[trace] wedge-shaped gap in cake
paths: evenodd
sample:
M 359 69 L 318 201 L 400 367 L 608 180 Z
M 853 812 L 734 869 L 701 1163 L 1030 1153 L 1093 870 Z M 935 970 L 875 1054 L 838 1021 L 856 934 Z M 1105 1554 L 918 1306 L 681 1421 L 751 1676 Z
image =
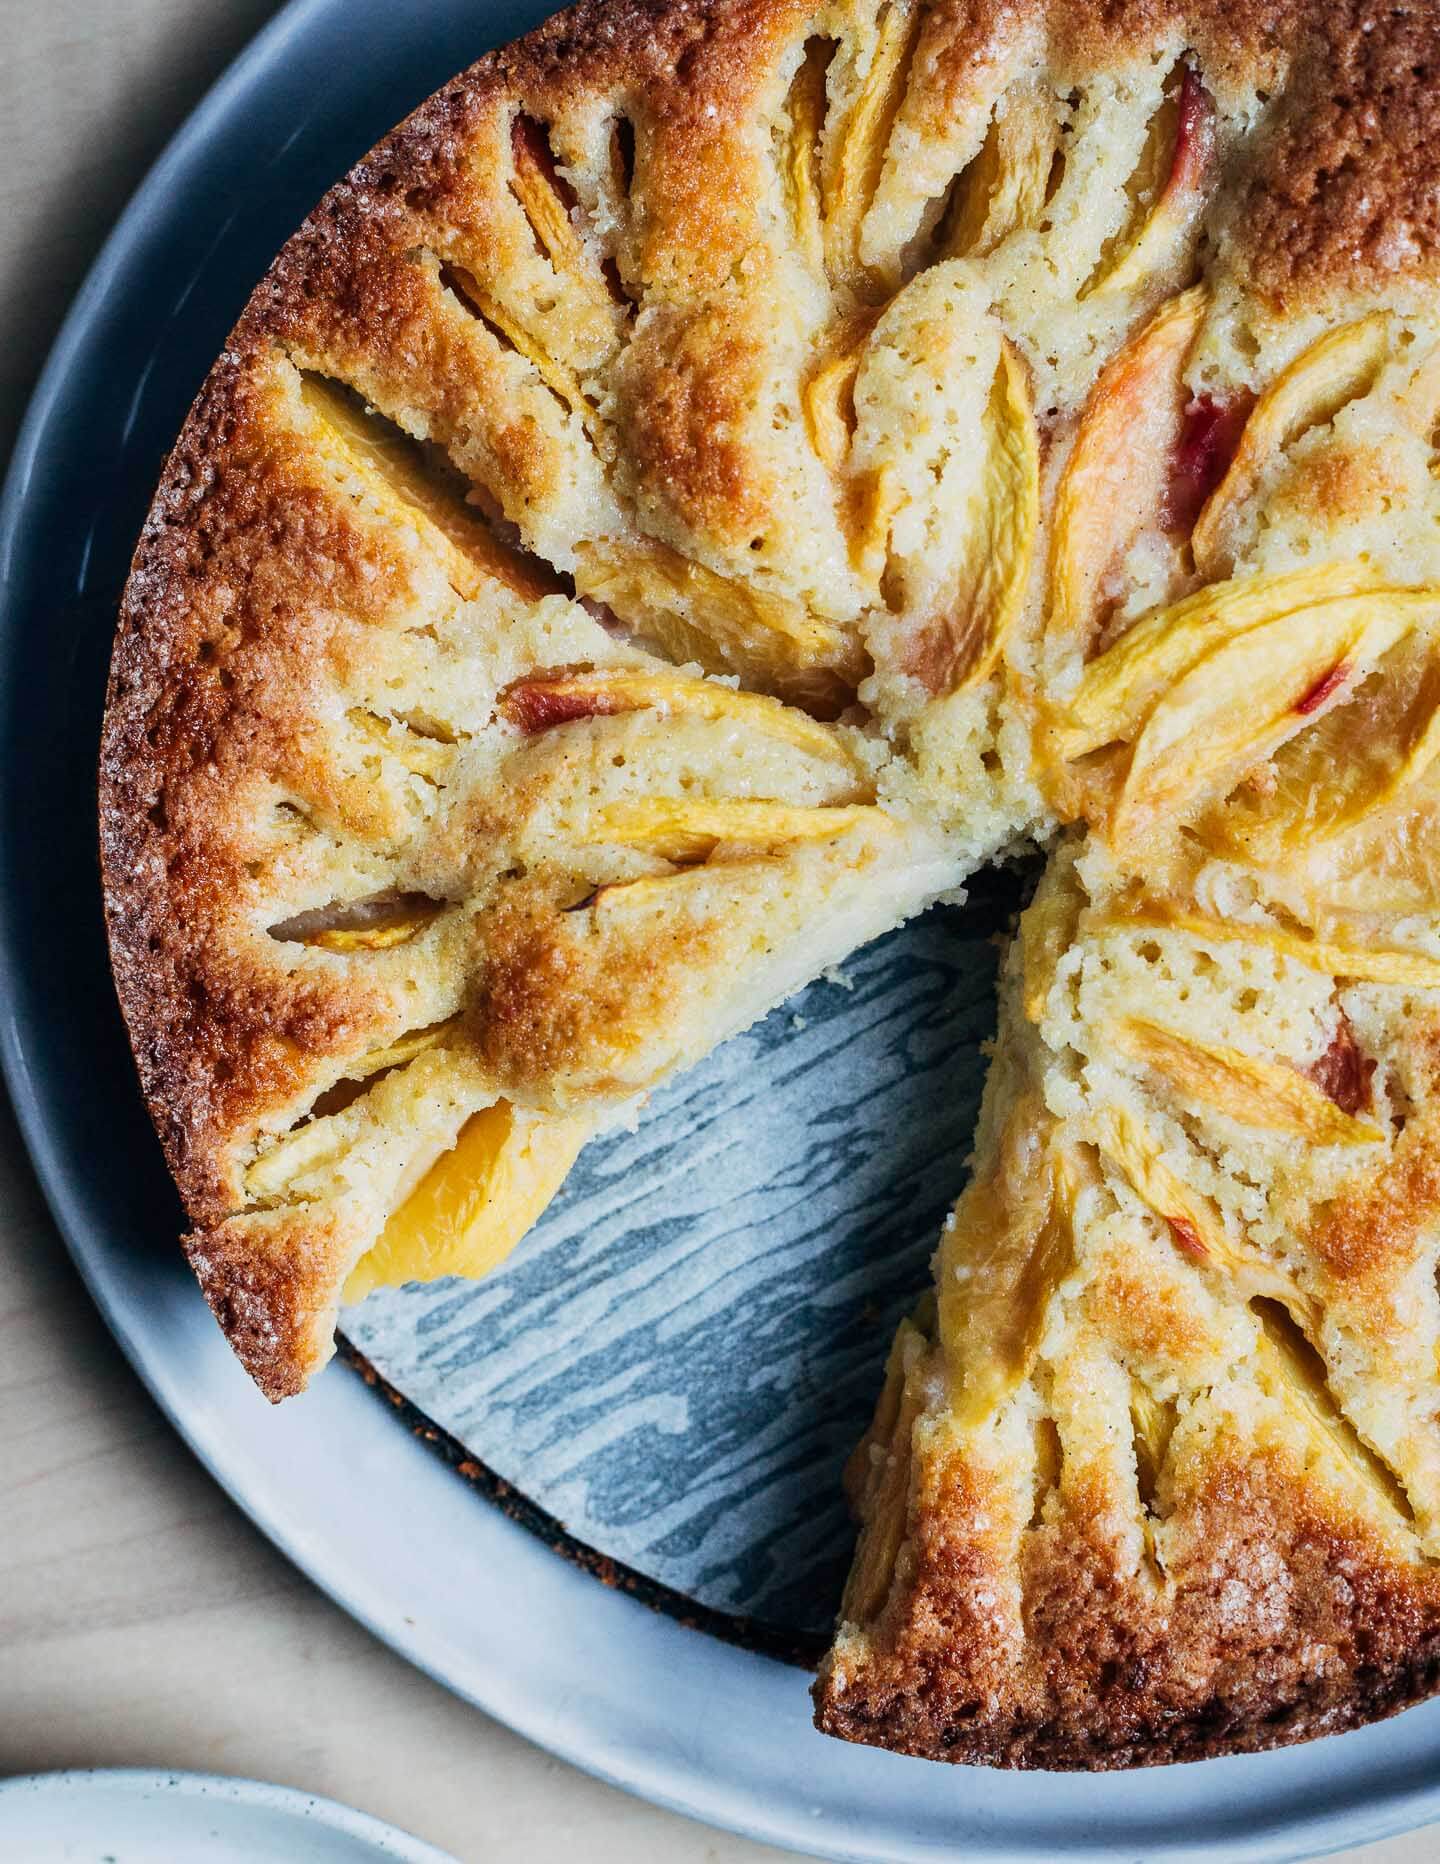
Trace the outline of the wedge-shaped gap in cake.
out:
M 1288 1412 L 1310 1430 L 1329 1454 L 1342 1460 L 1345 1467 L 1360 1480 L 1388 1513 L 1413 1527 L 1416 1517 L 1402 1482 L 1384 1459 L 1363 1439 L 1333 1393 L 1325 1360 L 1284 1304 L 1265 1298 L 1255 1298 L 1249 1304 L 1261 1327 L 1260 1362 L 1272 1396 L 1278 1397 Z
M 448 903 L 423 893 L 386 891 L 358 899 L 305 910 L 269 926 L 269 935 L 278 942 L 294 943 L 338 953 L 349 953 L 387 950 L 412 941 L 446 911 Z
M 415 531 L 440 558 L 452 588 L 463 599 L 474 599 L 487 585 L 498 584 L 529 601 L 560 591 L 564 584 L 547 565 L 498 536 L 482 514 L 471 485 L 436 444 L 417 442 L 348 384 L 314 371 L 301 371 L 301 396 L 316 424 L 321 447 L 354 478 L 358 489 L 390 516 Z

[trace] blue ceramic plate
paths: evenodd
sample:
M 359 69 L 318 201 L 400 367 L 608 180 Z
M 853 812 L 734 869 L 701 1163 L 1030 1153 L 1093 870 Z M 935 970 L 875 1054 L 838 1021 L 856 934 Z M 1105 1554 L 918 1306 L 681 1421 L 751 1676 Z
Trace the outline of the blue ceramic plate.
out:
M 1280 1859 L 1366 1841 L 1440 1816 L 1440 1705 L 1288 1753 L 1106 1777 L 1014 1776 L 928 1765 L 823 1740 L 810 1730 L 804 1672 L 694 1631 L 595 1581 L 478 1497 L 380 1410 L 360 1380 L 334 1370 L 303 1403 L 270 1410 L 231 1360 L 173 1247 L 181 1219 L 135 1090 L 104 955 L 94 851 L 93 766 L 115 603 L 160 461 L 249 287 L 325 185 L 407 109 L 487 47 L 532 25 L 544 0 L 297 0 L 265 31 L 186 126 L 121 221 L 69 317 L 23 428 L 0 516 L 0 1050 L 33 1160 L 74 1257 L 122 1345 L 185 1439 L 258 1525 L 351 1613 L 431 1674 L 544 1746 L 650 1799 L 777 1844 L 845 1859 Z M 900 951 L 914 991 L 944 938 L 927 922 Z M 972 1040 L 964 976 L 938 985 L 957 1047 Z M 930 1215 L 897 1238 L 899 1281 L 915 1282 Z M 711 1581 L 730 1600 L 759 1597 L 743 1558 Z M 850 1423 L 841 1417 L 822 1446 L 805 1450 L 809 1470 L 834 1457 Z M 665 1197 L 663 1152 L 640 1147 L 634 1163 Z M 675 1428 L 710 1430 L 701 1383 Z M 634 1495 L 694 1476 L 640 1468 Z M 796 1623 L 817 1605 L 772 1593 L 775 1613 Z M 954 1189 L 916 1166 L 925 1203 Z M 659 1364 L 673 1335 L 659 1327 L 648 1349 Z M 857 1346 L 853 1404 L 869 1393 Z M 742 1258 L 760 1249 L 723 1227 Z M 736 1080 L 729 1062 L 715 1078 L 729 1094 Z M 543 1283 L 543 1241 L 527 1271 Z M 756 1204 L 752 1232 L 772 1218 Z

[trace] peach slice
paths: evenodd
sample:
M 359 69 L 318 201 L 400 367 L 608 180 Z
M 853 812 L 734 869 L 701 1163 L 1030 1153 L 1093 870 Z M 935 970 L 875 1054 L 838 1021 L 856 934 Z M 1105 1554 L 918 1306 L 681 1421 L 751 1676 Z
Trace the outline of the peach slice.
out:
M 369 416 L 336 385 L 312 375 L 301 377 L 301 396 L 315 423 L 322 447 L 334 454 L 364 485 L 369 494 L 401 528 L 413 528 L 440 558 L 451 586 L 463 599 L 473 599 L 488 585 L 498 584 L 531 601 L 556 592 L 558 582 L 499 541 L 462 498 L 442 490 L 424 466 L 419 446 L 381 417 Z
M 390 755 L 415 774 L 432 783 L 440 781 L 448 771 L 454 757 L 454 741 L 433 736 L 413 729 L 401 721 L 360 708 L 354 708 L 347 715 L 350 722 L 366 735 L 374 739 Z
M 1368 915 L 1431 913 L 1440 890 L 1440 783 L 1435 768 L 1414 784 L 1393 807 L 1368 814 L 1353 829 L 1326 842 L 1297 850 L 1286 864 L 1286 877 L 1299 883 L 1307 897 L 1335 910 Z
M 511 722 L 531 733 L 585 718 L 647 710 L 728 722 L 785 741 L 808 755 L 853 767 L 854 760 L 842 737 L 807 714 L 768 695 L 746 692 L 709 680 L 694 679 L 674 674 L 620 668 L 525 678 L 512 684 L 501 697 L 500 710 Z
M 1206 393 L 1193 397 L 1185 406 L 1181 432 L 1172 458 L 1162 517 L 1164 529 L 1189 536 L 1201 510 L 1230 467 L 1255 400 L 1248 390 L 1236 390 L 1222 400 Z
M 1178 1418 L 1178 1408 L 1174 1400 L 1160 1400 L 1137 1380 L 1132 1382 L 1130 1409 L 1137 1460 L 1137 1485 L 1144 1499 L 1154 1496 L 1169 1450 Z M 1155 1541 L 1153 1520 L 1147 1508 L 1144 1525 L 1148 1551 L 1159 1567 L 1161 1563 Z
M 341 1298 L 351 1304 L 376 1289 L 456 1275 L 478 1280 L 504 1261 L 550 1203 L 597 1123 L 593 1115 L 562 1117 L 523 1115 L 503 1099 L 467 1119 L 451 1148 L 442 1154 L 390 1218 L 373 1246 L 350 1273 Z
M 915 43 L 922 23 L 922 9 L 903 0 L 886 0 L 877 20 L 873 51 L 857 96 L 843 122 L 827 140 L 823 154 L 821 182 L 824 211 L 823 240 L 827 272 L 835 283 L 862 291 L 873 282 L 859 255 L 863 222 L 880 180 L 891 134 L 903 100 Z
M 1014 231 L 1035 225 L 1043 211 L 1060 142 L 1059 116 L 1053 96 L 1047 97 L 1039 85 L 1024 83 L 1014 86 L 1006 96 L 1004 111 L 993 118 L 979 153 L 961 179 L 955 205 L 937 239 L 938 257 L 979 259 L 986 256 Z
M 342 1155 L 352 1139 L 347 1125 L 334 1113 L 311 1118 L 261 1151 L 245 1172 L 245 1192 L 252 1200 L 264 1200 L 280 1194 L 293 1180 Z M 342 1080 L 349 1083 L 372 1083 L 381 1075 L 409 1065 L 424 1053 L 440 1044 L 458 1025 L 455 1018 L 401 1035 L 396 1041 L 346 1064 Z
M 1074 644 L 1088 657 L 1108 617 L 1108 583 L 1132 546 L 1146 531 L 1165 530 L 1171 459 L 1183 436 L 1186 404 L 1184 369 L 1210 302 L 1203 286 L 1174 297 L 1103 369 L 1092 392 L 1056 495 L 1049 580 L 1049 638 Z
M 447 277 L 469 309 L 534 369 L 545 386 L 568 409 L 579 418 L 597 449 L 608 447 L 609 439 L 605 426 L 574 371 L 548 351 L 541 341 L 468 270 L 456 264 L 447 267 Z
M 940 1335 L 952 1381 L 951 1416 L 958 1429 L 970 1432 L 981 1427 L 1024 1380 L 1034 1364 L 1054 1293 L 1074 1259 L 1073 1208 L 1082 1178 L 1078 1160 L 1054 1147 L 1050 1122 L 1035 1101 L 1025 1097 L 1012 1116 L 994 1172 L 965 1191 L 942 1240 L 939 1265 Z
M 1404 1489 L 1390 1469 L 1360 1437 L 1331 1392 L 1324 1360 L 1284 1310 L 1261 1300 L 1254 1309 L 1259 1326 L 1257 1353 L 1262 1387 L 1353 1476 L 1407 1523 L 1414 1518 Z
M 1363 1052 L 1356 1041 L 1352 1024 L 1342 1008 L 1335 1033 L 1326 1049 L 1306 1071 L 1319 1088 L 1345 1113 L 1355 1115 L 1371 1107 L 1373 1103 L 1373 1077 L 1378 1063 Z
M 876 312 L 866 310 L 844 319 L 827 344 L 829 356 L 806 381 L 802 389 L 802 401 L 809 437 L 818 456 L 832 472 L 840 472 L 848 457 L 855 427 L 854 389 L 867 342 L 877 320 Z
M 1363 561 L 1326 564 L 1313 569 L 1241 577 L 1201 590 L 1142 618 L 1111 648 L 1089 666 L 1066 708 L 1066 722 L 1057 729 L 1056 746 L 1061 756 L 1074 759 L 1107 743 L 1131 739 L 1157 700 L 1215 648 L 1264 623 L 1332 599 L 1377 587 L 1374 574 Z
M 807 44 L 803 61 L 793 83 L 787 106 L 788 123 L 782 160 L 782 176 L 798 246 L 803 258 L 819 273 L 824 265 L 823 205 L 819 156 L 826 111 L 827 72 L 836 49 L 833 41 L 816 38 Z
M 1262 793 L 1248 792 L 1243 785 L 1217 812 L 1206 834 L 1266 865 L 1284 865 L 1303 847 L 1346 833 L 1369 815 L 1385 810 L 1428 773 L 1440 749 L 1440 664 L 1428 635 L 1420 634 L 1398 645 L 1342 708 L 1330 712 L 1277 753 Z
M 1227 564 L 1221 538 L 1229 519 L 1254 491 L 1268 463 L 1310 429 L 1331 421 L 1341 408 L 1371 387 L 1388 351 L 1388 325 L 1385 313 L 1376 312 L 1321 337 L 1292 362 L 1256 402 L 1226 475 L 1210 497 L 1194 527 L 1191 544 L 1197 570 L 1208 579 L 1224 574 Z
M 1125 229 L 1102 258 L 1095 278 L 1082 295 L 1087 297 L 1137 289 L 1174 262 L 1194 232 L 1205 202 L 1204 183 L 1214 157 L 1216 142 L 1216 115 L 1214 103 L 1193 63 L 1184 63 L 1178 83 L 1157 114 L 1146 149 L 1130 186 L 1137 200 L 1153 202 L 1136 232 Z
M 441 908 L 428 901 L 423 908 L 402 909 L 392 918 L 361 926 L 329 928 L 318 932 L 305 943 L 335 953 L 388 950 L 411 941 L 436 918 Z
M 1116 847 L 1142 839 L 1152 828 L 1172 822 L 1191 810 L 1203 792 L 1233 783 L 1242 770 L 1263 760 L 1351 693 L 1385 652 L 1415 624 L 1435 612 L 1438 597 L 1427 593 L 1387 591 L 1381 596 L 1339 598 L 1296 611 L 1246 631 L 1200 660 L 1158 701 L 1137 738 L 1111 832 Z
M 539 244 L 557 273 L 610 309 L 615 298 L 598 265 L 587 250 L 573 216 L 578 204 L 574 191 L 559 172 L 546 133 L 538 122 L 521 112 L 513 120 L 511 141 L 514 170 L 511 185 Z
M 857 829 L 888 830 L 894 826 L 891 816 L 874 805 L 800 806 L 764 801 L 734 801 L 660 797 L 613 803 L 600 807 L 586 825 L 582 838 L 587 842 L 629 846 L 678 862 L 706 860 L 721 843 L 756 849 L 772 849 L 799 842 L 829 839 Z
M 1302 1139 L 1318 1145 L 1351 1145 L 1381 1143 L 1385 1137 L 1377 1127 L 1347 1114 L 1311 1080 L 1292 1066 L 1265 1061 L 1225 1046 L 1201 1042 L 1144 1019 L 1126 1018 L 1113 1025 L 1112 1039 L 1129 1056 L 1162 1077 L 1184 1102 L 1201 1104 L 1241 1124 Z
M 985 459 L 979 491 L 979 520 L 969 537 L 958 589 L 941 614 L 919 628 L 907 639 L 903 668 L 936 695 L 980 685 L 993 672 L 1023 604 L 1039 520 L 1039 441 L 1023 365 L 1008 342 L 1004 343 L 984 423 Z
M 911 1472 L 911 1446 L 914 1427 L 925 1406 L 929 1341 L 909 1319 L 901 1323 L 887 1363 L 885 1382 L 875 1415 L 845 1474 L 863 1530 L 841 1605 L 844 1619 L 865 1623 L 879 1612 L 888 1594 L 907 1525 L 907 1504 Z
M 1302 1292 L 1288 1273 L 1247 1248 L 1233 1244 L 1217 1211 L 1207 1199 L 1195 1192 L 1164 1163 L 1160 1144 L 1137 1116 L 1122 1107 L 1108 1109 L 1098 1139 L 1102 1151 L 1146 1206 L 1167 1225 L 1173 1241 L 1187 1261 L 1224 1273 L 1247 1298 L 1258 1295 L 1279 1299 L 1314 1324 L 1319 1318 L 1318 1305 Z
M 1113 929 L 1124 932 L 1144 925 L 1183 932 L 1215 944 L 1244 944 L 1270 950 L 1330 977 L 1422 988 L 1440 988 L 1440 960 L 1411 951 L 1315 940 L 1274 925 L 1212 919 L 1206 916 L 1147 904 L 1135 913 L 1110 922 Z
M 862 673 L 863 661 L 857 642 L 837 626 L 811 614 L 797 602 L 720 575 L 652 538 L 624 543 L 586 542 L 577 546 L 576 588 L 579 594 L 604 604 L 641 638 L 653 640 L 671 659 L 696 661 L 709 672 L 735 672 L 752 683 L 808 704 L 813 710 L 842 708 Z

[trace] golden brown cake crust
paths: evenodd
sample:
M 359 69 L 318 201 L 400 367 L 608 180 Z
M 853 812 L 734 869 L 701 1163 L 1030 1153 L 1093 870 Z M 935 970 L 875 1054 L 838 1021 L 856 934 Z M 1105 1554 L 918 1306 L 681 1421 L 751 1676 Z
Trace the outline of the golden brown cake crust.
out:
M 398 524 L 318 441 L 301 383 L 334 380 L 478 487 L 536 555 L 512 564 L 530 655 L 495 675 L 494 711 L 509 680 L 631 652 L 546 611 L 544 593 L 592 578 L 608 625 L 622 598 L 584 557 L 576 514 L 646 550 L 650 583 L 805 639 L 805 666 L 766 683 L 744 657 L 705 665 L 833 718 L 883 651 L 860 617 L 876 599 L 838 499 L 830 558 L 789 571 L 775 537 L 808 535 L 815 515 L 765 429 L 773 376 L 771 194 L 779 124 L 801 49 L 839 17 L 789 0 L 590 0 L 446 85 L 327 194 L 256 290 L 167 463 L 124 593 L 99 764 L 101 858 L 114 973 L 146 1098 L 194 1228 L 185 1250 L 228 1337 L 268 1397 L 297 1392 L 325 1357 L 344 1279 L 416 1172 L 366 1128 L 366 1182 L 255 1189 L 252 1167 L 331 1117 L 328 1099 L 415 1030 L 448 1032 L 422 1108 L 442 1148 L 474 1108 L 502 1096 L 546 1114 L 636 1094 L 729 1028 L 720 985 L 740 950 L 761 969 L 791 914 L 795 944 L 823 917 L 840 950 L 887 924 L 873 898 L 894 892 L 899 917 L 958 882 L 974 860 L 934 856 L 902 786 L 838 854 L 765 850 L 737 868 L 724 909 L 643 851 L 614 873 L 530 853 L 558 782 L 516 760 L 502 794 L 413 833 L 425 779 L 335 748 L 374 693 L 421 685 L 411 638 L 455 623 L 453 565 L 423 525 Z M 903 1569 L 858 1664 L 842 1636 L 818 1687 L 825 1730 L 919 1755 L 1020 1766 L 1125 1766 L 1275 1745 L 1372 1719 L 1435 1689 L 1440 1595 L 1432 1568 L 1293 1461 L 1291 1441 L 1237 1442 L 1178 1472 L 1167 1512 L 1167 1589 L 1119 1556 L 1112 1489 L 1075 1471 L 1043 1523 L 1009 1519 L 1014 1498 L 939 1449 L 919 1472 Z M 1440 13 L 1308 0 L 1273 6 L 1226 0 L 977 0 L 932 6 L 910 20 L 890 129 L 923 151 L 1043 59 L 1067 84 L 1192 58 L 1229 127 L 1204 224 L 1206 274 L 1275 321 L 1433 285 L 1440 273 Z M 514 118 L 572 137 L 567 166 L 606 112 L 631 130 L 616 142 L 606 270 L 574 295 L 539 383 L 525 376 L 524 285 L 539 237 L 516 208 Z M 433 910 L 420 997 L 401 957 L 358 967 L 283 939 L 273 926 L 324 903 L 311 850 L 322 842 L 346 900 L 392 888 Z M 1437 1191 L 1428 1129 L 1415 1125 L 1384 1178 L 1317 1216 L 1310 1244 L 1337 1277 L 1359 1279 Z M 830 303 L 867 330 L 944 214 L 938 196 L 906 222 L 905 161 L 868 176 L 889 221 Z M 875 782 L 797 752 L 783 771 L 793 808 L 877 807 Z M 1095 1292 L 1134 1328 L 1136 1354 L 1190 1351 L 1184 1314 L 1149 1310 L 1116 1277 Z M 1337 523 L 1379 483 L 1358 450 L 1310 474 L 1312 511 Z M 624 921 L 625 886 L 681 879 L 688 904 L 662 922 Z M 1075 422 L 1041 400 L 1035 478 L 1060 459 Z M 1194 277 L 1192 242 L 1135 317 Z M 987 854 L 1042 820 L 1028 795 Z M 879 7 L 847 15 L 869 53 L 885 24 Z M 665 653 L 685 665 L 699 633 L 690 608 Z M 450 744 L 415 701 L 425 758 Z M 782 994 L 803 976 L 778 960 L 764 975 Z M 446 677 L 489 672 L 492 642 Z M 889 741 L 924 765 L 904 716 Z M 1132 334 L 1117 321 L 1093 339 L 1100 350 Z M 631 748 L 617 736 L 603 768 L 622 769 Z M 855 476 L 855 511 L 882 483 Z
M 1037 1769 L 1120 1769 L 1262 1750 L 1345 1730 L 1399 1711 L 1433 1693 L 1440 1678 L 1440 1583 L 1432 1569 L 1396 1558 L 1394 1548 L 1342 1510 L 1328 1509 L 1293 1463 L 1264 1453 L 1209 1465 L 1195 1491 L 1175 1498 L 1184 1550 L 1165 1593 L 1116 1568 L 1113 1547 L 1096 1528 L 1114 1505 L 1105 1489 L 1069 1496 L 1063 1517 L 1030 1537 L 1025 1570 L 1027 1662 L 1019 1682 L 984 1604 L 1005 1588 L 1004 1570 L 977 1563 L 973 1544 L 947 1546 L 945 1522 L 973 1520 L 991 1497 L 940 1495 L 925 1512 L 914 1552 L 913 1590 L 895 1604 L 857 1683 L 848 1679 L 843 1649 L 829 1658 L 816 1686 L 817 1724 L 825 1733 L 925 1758 Z
M 465 153 L 494 114 L 518 101 L 539 117 L 575 95 L 616 90 L 670 127 L 663 184 L 650 203 L 643 270 L 662 289 L 670 268 L 728 268 L 745 243 L 746 214 L 724 187 L 726 137 L 737 134 L 776 43 L 806 18 L 804 8 L 765 1 L 641 5 L 598 2 L 558 16 L 520 45 L 489 56 L 429 100 L 325 198 L 261 283 L 169 460 L 136 554 L 117 639 L 101 765 L 102 854 L 117 979 L 147 1093 L 186 1203 L 203 1219 L 227 1206 L 211 1154 L 221 1137 L 297 1078 L 295 1053 L 323 1052 L 354 1009 L 351 991 L 309 982 L 281 995 L 211 936 L 206 904 L 231 886 L 223 824 L 226 766 L 270 755 L 266 738 L 285 717 L 286 625 L 309 601 L 377 615 L 404 577 L 374 530 L 360 535 L 329 502 L 301 490 L 255 409 L 254 358 L 270 342 L 342 354 L 382 330 L 395 368 L 453 383 L 456 404 L 487 389 L 457 356 L 440 354 L 409 250 L 435 224 L 464 224 L 483 244 L 493 197 L 484 174 L 466 171 Z M 1256 287 L 1286 301 L 1406 274 L 1434 276 L 1440 244 L 1440 107 L 1424 74 L 1440 68 L 1440 23 L 1430 12 L 1324 5 L 1136 4 L 1059 8 L 1053 21 L 1078 65 L 1187 27 L 1204 69 L 1218 78 L 1284 80 L 1282 109 L 1236 194 L 1231 229 Z M 744 523 L 745 481 L 713 431 L 732 371 L 722 356 L 653 398 L 650 464 L 664 477 L 694 475 L 693 504 Z M 1037 0 L 1029 8 L 937 6 L 926 20 L 940 99 L 987 45 L 1047 16 Z M 535 456 L 530 432 L 513 422 L 488 437 L 499 471 L 522 488 Z M 185 798 L 178 824 L 160 816 L 160 794 Z

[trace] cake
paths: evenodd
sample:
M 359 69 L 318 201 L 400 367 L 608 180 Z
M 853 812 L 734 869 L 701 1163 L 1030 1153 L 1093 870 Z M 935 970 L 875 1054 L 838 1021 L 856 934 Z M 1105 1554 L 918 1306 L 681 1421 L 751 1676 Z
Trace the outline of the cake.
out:
M 1440 258 L 1440 18 L 1361 4 L 788 4 L 780 0 L 592 0 L 456 78 L 351 170 L 280 253 L 207 379 L 161 478 L 122 603 L 101 748 L 100 847 L 114 973 L 147 1101 L 191 1224 L 183 1248 L 232 1347 L 270 1399 L 297 1393 L 331 1353 L 338 1306 L 382 1285 L 492 1269 L 535 1221 L 590 1135 L 634 1116 L 649 1091 L 868 941 L 1026 847 L 1048 852 L 1047 874 L 1014 939 L 974 1164 L 849 1475 L 862 1535 L 816 1710 L 828 1732 L 931 1757 L 1022 1766 L 1119 1766 L 1265 1746 L 1361 1722 L 1430 1692 L 1440 1675 L 1439 1118 L 1440 750 Z

